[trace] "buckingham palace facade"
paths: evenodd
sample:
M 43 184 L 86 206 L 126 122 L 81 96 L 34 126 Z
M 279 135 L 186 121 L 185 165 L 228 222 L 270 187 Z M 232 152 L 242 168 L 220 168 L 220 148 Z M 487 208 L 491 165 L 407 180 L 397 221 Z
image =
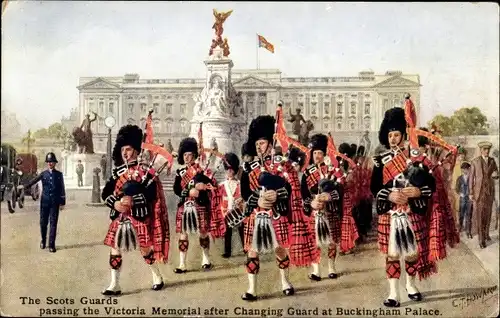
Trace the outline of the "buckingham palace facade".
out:
M 378 75 L 371 71 L 364 71 L 353 77 L 283 77 L 280 70 L 266 69 L 264 70 L 232 70 L 232 83 L 237 92 L 242 92 L 244 107 L 247 111 L 247 124 L 256 116 L 263 114 L 275 114 L 277 100 L 283 100 L 285 115 L 300 109 L 304 117 L 313 121 L 315 127 L 311 134 L 318 132 L 332 132 L 337 143 L 344 142 L 357 142 L 365 130 L 369 131 L 372 138 L 376 138 L 380 123 L 386 110 L 393 107 L 401 107 L 404 102 L 404 93 L 410 93 L 418 114 L 420 103 L 420 82 L 419 75 L 407 75 L 399 71 L 388 71 L 382 75 Z M 116 120 L 116 124 L 112 131 L 113 138 L 120 127 L 126 124 L 138 124 L 143 129 L 148 110 L 152 108 L 155 139 L 166 144 L 169 138 L 176 149 L 181 139 L 189 135 L 194 102 L 193 94 L 201 92 L 206 82 L 205 78 L 181 79 L 141 79 L 138 74 L 127 74 L 120 77 L 81 77 L 79 81 L 79 106 L 77 111 L 78 123 L 91 111 L 97 112 L 97 120 L 93 123 L 94 143 L 96 152 L 105 152 L 108 130 L 103 121 L 108 116 L 113 116 Z M 291 129 L 289 122 L 287 129 Z

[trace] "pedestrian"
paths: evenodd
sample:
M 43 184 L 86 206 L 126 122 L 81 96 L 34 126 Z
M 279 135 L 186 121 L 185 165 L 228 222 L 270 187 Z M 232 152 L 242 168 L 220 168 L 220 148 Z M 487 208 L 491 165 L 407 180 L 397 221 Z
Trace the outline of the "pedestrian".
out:
M 84 167 L 80 160 L 79 159 L 76 168 L 77 179 L 78 187 L 82 187 L 83 185 L 83 179 Z
M 464 228 L 467 234 L 467 237 L 472 238 L 471 231 L 471 202 L 469 196 L 469 187 L 468 185 L 469 181 L 470 163 L 463 161 L 461 165 L 462 174 L 456 178 L 455 191 L 459 197 L 459 229 L 460 233 Z M 465 228 L 464 226 L 465 221 Z
M 50 222 L 49 245 L 49 250 L 52 254 L 56 252 L 56 247 L 55 243 L 56 239 L 59 211 L 63 209 L 66 203 L 64 180 L 63 175 L 60 171 L 56 170 L 57 159 L 54 153 L 50 152 L 46 155 L 47 170 L 42 171 L 39 175 L 29 182 L 23 187 L 28 188 L 41 180 L 42 182 L 42 192 L 40 200 L 40 226 L 41 236 L 40 249 L 46 249 L 47 228 Z
M 122 262 L 122 253 L 139 247 L 144 261 L 149 267 L 152 273 L 152 290 L 159 291 L 165 286 L 158 264 L 168 262 L 170 238 L 167 208 L 163 189 L 157 177 L 152 176 L 142 168 L 137 160 L 140 151 L 143 138 L 142 130 L 137 125 L 127 125 L 120 128 L 118 132 L 112 155 L 115 168 L 111 170 L 111 176 L 104 186 L 101 197 L 110 209 L 110 217 L 111 221 L 103 244 L 110 247 L 109 262 L 111 269 L 111 283 L 101 294 L 109 296 L 116 296 L 121 294 L 119 280 Z
M 489 233 L 491 220 L 492 208 L 494 196 L 494 183 L 493 179 L 498 179 L 498 168 L 494 159 L 489 156 L 489 153 L 492 146 L 492 142 L 480 142 L 478 145 L 481 155 L 473 159 L 471 163 L 471 167 L 469 187 L 470 198 L 473 202 L 473 222 L 476 226 L 480 248 L 486 248 L 486 242 L 491 240 Z
M 107 159 L 106 155 L 102 155 L 100 162 L 101 169 L 102 175 L 102 179 L 105 180 L 108 178 L 107 173 Z
M 224 155 L 223 162 L 224 168 L 226 172 L 226 180 L 219 185 L 219 191 L 222 201 L 221 203 L 222 213 L 225 217 L 226 221 L 226 230 L 224 238 L 224 252 L 223 257 L 227 258 L 231 257 L 232 249 L 232 237 L 233 229 L 227 221 L 228 219 L 226 216 L 239 205 L 238 202 L 242 200 L 240 186 L 240 181 L 235 177 L 238 173 L 240 164 L 239 159 L 236 154 L 228 152 Z M 240 238 L 240 241 L 243 246 L 244 241 L 243 234 L 243 227 L 241 223 L 235 226 Z

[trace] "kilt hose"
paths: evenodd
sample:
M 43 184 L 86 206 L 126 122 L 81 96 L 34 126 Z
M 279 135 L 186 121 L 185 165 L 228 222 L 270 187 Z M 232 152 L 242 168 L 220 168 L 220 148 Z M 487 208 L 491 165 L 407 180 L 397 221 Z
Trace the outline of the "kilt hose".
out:
M 204 233 L 209 234 L 211 229 L 210 224 L 210 215 L 206 207 L 199 205 L 195 202 L 196 211 L 198 218 L 198 228 L 200 233 Z M 176 233 L 182 233 L 182 220 L 184 212 L 184 204 L 177 208 L 176 219 Z
M 340 250 L 345 253 L 351 250 L 355 247 L 355 241 L 359 238 L 359 234 L 352 214 L 353 210 L 353 188 L 347 186 L 343 198 L 343 209 L 341 225 L 341 233 Z
M 277 242 L 280 247 L 286 248 L 290 248 L 290 242 L 289 235 L 291 228 L 287 217 L 280 217 L 278 220 L 272 219 L 272 226 L 275 232 Z M 255 212 L 257 209 L 248 217 L 244 220 L 244 250 L 248 251 L 252 250 L 252 246 L 254 230 L 255 226 L 255 219 L 256 215 Z M 264 211 L 263 209 L 259 211 Z
M 140 248 L 148 248 L 153 246 L 153 221 L 150 215 L 144 220 L 140 221 L 131 216 L 128 216 L 134 229 L 136 233 L 137 239 L 138 244 Z M 108 231 L 104 240 L 104 244 L 112 248 L 115 248 L 115 240 L 116 234 L 120 221 L 121 217 L 119 217 L 112 221 L 109 227 Z
M 416 265 L 418 274 L 420 280 L 424 279 L 437 272 L 436 263 L 429 260 L 428 227 L 427 218 L 428 217 L 409 212 L 408 214 L 408 218 L 411 223 L 412 229 L 415 235 L 415 239 L 417 243 L 418 257 L 417 265 Z M 386 213 L 378 216 L 378 242 L 379 250 L 384 254 L 388 254 L 389 241 L 391 218 L 390 213 Z

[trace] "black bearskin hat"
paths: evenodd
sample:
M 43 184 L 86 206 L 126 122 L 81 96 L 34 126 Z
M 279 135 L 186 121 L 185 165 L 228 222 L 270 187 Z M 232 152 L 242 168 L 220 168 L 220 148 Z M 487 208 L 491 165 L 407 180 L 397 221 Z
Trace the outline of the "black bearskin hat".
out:
M 241 148 L 241 156 L 244 157 L 246 155 L 250 155 L 248 151 L 248 143 L 244 143 Z
M 389 132 L 394 131 L 400 131 L 404 137 L 406 134 L 406 127 L 407 125 L 403 108 L 396 107 L 390 109 L 385 112 L 385 115 L 380 127 L 379 136 L 379 142 L 387 148 L 390 148 L 388 137 Z
M 183 157 L 184 153 L 190 152 L 193 153 L 195 160 L 198 156 L 198 145 L 196 139 L 195 139 L 191 137 L 187 137 L 182 140 L 179 146 L 178 157 L 178 162 L 181 166 L 185 164 L 184 159 Z
M 288 157 L 293 163 L 297 163 L 301 168 L 305 163 L 306 157 L 306 154 L 298 148 L 296 147 L 291 147 L 288 152 Z
M 364 157 L 366 155 L 365 152 L 365 147 L 361 145 L 361 146 L 358 147 L 357 152 L 357 156 L 360 157 Z
M 226 170 L 231 169 L 236 173 L 238 173 L 239 168 L 240 164 L 240 161 L 238 157 L 235 153 L 229 152 L 224 155 L 223 161 L 224 169 Z
M 310 148 L 312 152 L 316 150 L 321 150 L 325 155 L 327 152 L 328 138 L 326 135 L 322 134 L 316 134 L 312 136 L 310 140 L 309 147 Z
M 273 137 L 275 130 L 275 120 L 273 116 L 267 115 L 263 115 L 253 119 L 249 127 L 248 136 L 248 154 L 252 156 L 258 155 L 257 154 L 255 142 L 261 139 L 267 140 L 269 143 L 273 143 Z
M 142 129 L 135 125 L 127 125 L 122 127 L 121 127 L 117 135 L 113 151 L 112 156 L 115 166 L 119 166 L 123 164 L 123 160 L 121 152 L 121 148 L 125 146 L 130 146 L 138 152 L 140 153 L 143 139 L 143 134 Z
M 259 185 L 263 187 L 267 190 L 277 190 L 281 188 L 285 187 L 286 183 L 285 179 L 277 175 L 272 174 L 267 172 L 264 172 L 260 174 L 259 179 Z
M 427 137 L 423 136 L 418 136 L 418 143 L 419 147 L 424 147 L 429 144 L 429 141 Z M 429 131 L 427 128 L 423 127 L 422 127 L 418 130 Z
M 357 145 L 353 143 L 353 144 L 350 145 L 350 152 L 348 156 L 352 159 L 355 155 L 356 157 L 357 151 L 357 147 L 358 149 Z
M 339 153 L 344 154 L 348 156 L 351 152 L 351 146 L 347 143 L 343 143 L 339 145 L 338 150 Z

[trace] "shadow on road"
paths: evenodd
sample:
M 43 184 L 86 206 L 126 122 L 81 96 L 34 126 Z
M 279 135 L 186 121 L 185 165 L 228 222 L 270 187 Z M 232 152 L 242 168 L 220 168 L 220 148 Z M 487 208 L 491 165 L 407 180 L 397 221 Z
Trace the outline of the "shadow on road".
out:
M 213 281 L 216 281 L 236 278 L 241 277 L 241 274 L 233 274 L 229 275 L 219 276 L 200 278 L 196 279 L 186 280 L 171 282 L 166 282 L 165 285 L 164 290 L 166 290 L 170 289 L 174 287 L 182 286 L 190 284 L 195 284 Z M 127 292 L 122 293 L 122 295 L 129 295 L 136 294 L 148 291 L 152 291 L 153 292 L 151 288 L 143 288 L 141 289 L 137 289 Z
M 498 286 L 487 286 L 489 287 L 467 288 L 462 288 L 442 290 L 435 290 L 427 292 L 422 292 L 423 300 L 417 303 L 429 303 L 438 301 L 442 300 L 453 299 L 459 299 L 463 297 L 468 297 L 481 299 L 482 298 L 481 302 L 487 301 L 489 298 L 493 297 L 498 294 Z M 407 301 L 401 303 L 401 307 L 417 304 L 415 303 L 417 302 Z M 433 295 L 439 296 L 429 298 L 429 296 L 435 296 Z
M 101 241 L 97 242 L 85 243 L 78 244 L 66 245 L 58 247 L 59 250 L 64 250 L 68 249 L 81 248 L 92 247 L 96 246 L 103 245 L 103 242 Z

